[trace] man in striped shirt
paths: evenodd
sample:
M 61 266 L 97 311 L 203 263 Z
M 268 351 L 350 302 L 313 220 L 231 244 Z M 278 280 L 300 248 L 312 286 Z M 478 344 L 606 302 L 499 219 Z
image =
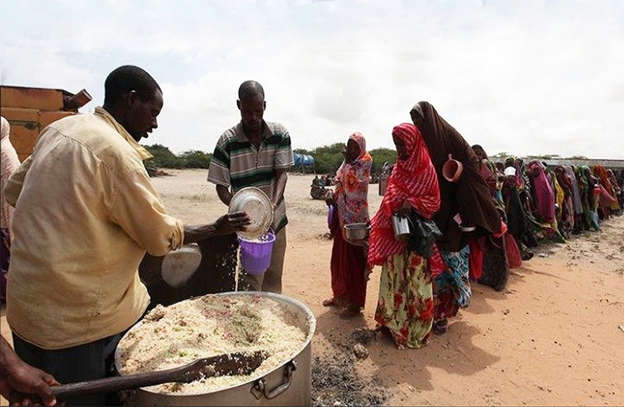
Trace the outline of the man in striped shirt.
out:
M 246 81 L 239 86 L 237 105 L 241 115 L 241 121 L 235 126 L 225 131 L 218 141 L 209 168 L 208 181 L 216 184 L 216 190 L 222 202 L 228 206 L 234 193 L 243 188 L 253 186 L 262 189 L 271 200 L 274 208 L 274 221 L 272 227 L 276 235 L 270 266 L 263 275 L 254 275 L 242 273 L 242 288 L 253 290 L 281 293 L 282 287 L 282 274 L 286 244 L 286 227 L 287 221 L 284 197 L 284 192 L 287 180 L 287 169 L 294 164 L 290 138 L 287 130 L 281 124 L 266 122 L 262 119 L 266 105 L 263 87 L 257 81 Z

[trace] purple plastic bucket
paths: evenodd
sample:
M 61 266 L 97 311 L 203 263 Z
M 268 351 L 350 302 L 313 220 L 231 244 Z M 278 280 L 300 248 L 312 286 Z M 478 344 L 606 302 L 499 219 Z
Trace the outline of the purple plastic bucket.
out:
M 256 275 L 263 274 L 268 268 L 271 261 L 273 245 L 275 240 L 275 235 L 270 232 L 266 234 L 267 240 L 265 241 L 251 241 L 239 237 L 241 260 L 241 265 L 247 273 Z
M 335 208 L 333 204 L 330 204 L 328 207 L 328 214 L 327 219 L 328 227 L 331 231 L 333 225 Z

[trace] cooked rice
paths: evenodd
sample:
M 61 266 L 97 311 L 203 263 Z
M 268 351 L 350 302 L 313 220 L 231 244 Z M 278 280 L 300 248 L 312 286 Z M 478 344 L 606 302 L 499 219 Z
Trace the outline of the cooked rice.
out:
M 261 296 L 224 296 L 208 295 L 184 301 L 168 307 L 158 306 L 145 316 L 142 323 L 129 331 L 118 346 L 121 375 L 167 369 L 180 366 L 202 358 L 234 352 L 266 351 L 270 355 L 255 372 L 248 376 L 226 376 L 205 378 L 186 384 L 170 383 L 146 388 L 160 393 L 193 394 L 210 392 L 244 383 L 263 376 L 294 357 L 306 340 L 306 321 L 300 321 L 298 315 L 273 299 Z

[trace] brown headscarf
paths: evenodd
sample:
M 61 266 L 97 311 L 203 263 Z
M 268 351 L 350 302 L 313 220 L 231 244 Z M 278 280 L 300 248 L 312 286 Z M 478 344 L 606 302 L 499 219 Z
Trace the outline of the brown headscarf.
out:
M 470 146 L 464 139 L 459 132 L 441 117 L 429 102 L 421 101 L 411 110 L 420 114 L 424 122 L 421 131 L 432 161 L 437 173 L 441 196 L 441 206 L 434 218 L 443 235 L 442 239 L 439 243 L 441 248 L 451 251 L 459 251 L 463 246 L 461 230 L 453 218 L 459 212 L 463 226 L 477 226 L 477 234 L 499 234 L 501 230 L 501 219 L 494 205 L 487 185 L 481 176 L 479 170 L 479 160 Z M 463 164 L 463 173 L 457 183 L 452 183 L 445 180 L 442 175 L 442 167 L 450 154 Z

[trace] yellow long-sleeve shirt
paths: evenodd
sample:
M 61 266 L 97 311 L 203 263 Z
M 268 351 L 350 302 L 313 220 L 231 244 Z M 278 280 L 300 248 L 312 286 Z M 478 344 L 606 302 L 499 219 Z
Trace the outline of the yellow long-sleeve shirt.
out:
M 183 243 L 183 227 L 181 222 L 168 215 L 150 181 L 142 161 L 150 156 L 111 115 L 98 107 L 94 114 L 82 114 L 62 119 L 52 124 L 41 133 L 33 153 L 12 176 L 5 189 L 6 200 L 14 206 L 13 234 L 7 292 L 7 319 L 14 333 L 23 339 L 44 349 L 60 349 L 80 345 L 122 332 L 138 320 L 149 304 L 149 296 L 138 275 L 138 266 L 146 252 L 159 257 Z

